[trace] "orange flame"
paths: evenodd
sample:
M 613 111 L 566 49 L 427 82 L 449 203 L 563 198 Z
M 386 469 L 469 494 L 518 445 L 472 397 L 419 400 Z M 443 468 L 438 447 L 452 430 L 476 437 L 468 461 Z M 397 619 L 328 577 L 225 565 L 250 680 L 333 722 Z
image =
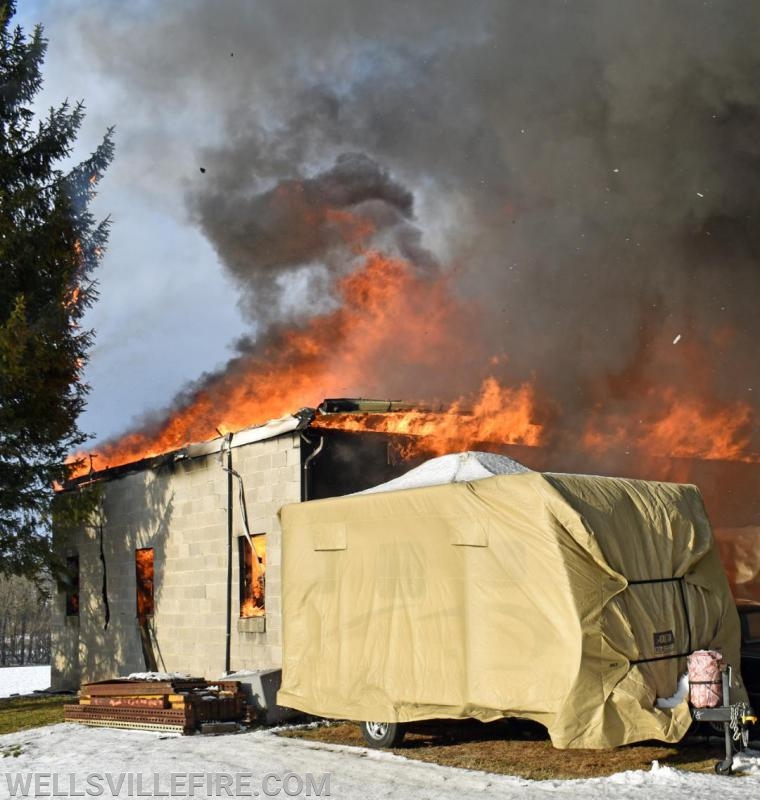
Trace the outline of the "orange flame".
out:
M 314 316 L 305 324 L 277 331 L 254 351 L 232 361 L 225 372 L 206 381 L 188 400 L 153 431 L 131 433 L 110 444 L 103 445 L 95 456 L 97 469 L 121 465 L 283 416 L 306 405 L 316 407 L 325 397 L 366 396 L 421 401 L 427 408 L 433 399 L 444 411 L 415 411 L 406 413 L 328 415 L 317 417 L 315 426 L 345 430 L 368 430 L 419 437 L 420 446 L 408 445 L 410 451 L 436 454 L 471 448 L 476 444 L 552 446 L 559 441 L 565 445 L 570 435 L 572 449 L 585 454 L 592 465 L 596 456 L 610 451 L 704 459 L 760 460 L 753 438 L 756 435 L 756 412 L 744 401 L 719 404 L 705 400 L 712 395 L 705 382 L 704 349 L 682 341 L 678 348 L 665 348 L 652 364 L 652 350 L 645 348 L 620 375 L 599 379 L 598 396 L 603 398 L 581 424 L 578 435 L 551 424 L 547 408 L 553 399 L 545 397 L 536 380 L 511 384 L 495 372 L 504 359 L 483 357 L 481 366 L 471 363 L 488 349 L 477 338 L 479 328 L 476 309 L 456 298 L 450 286 L 451 275 L 421 276 L 409 262 L 363 249 L 364 242 L 375 232 L 371 223 L 344 210 L 311 208 L 297 184 L 277 188 L 278 202 L 295 206 L 311 224 L 332 228 L 356 255 L 355 270 L 342 278 L 336 288 L 337 310 Z M 693 390 L 688 396 L 643 378 L 648 367 L 652 373 L 674 375 L 673 383 L 688 384 Z M 479 393 L 461 394 L 455 401 L 450 393 L 453 385 L 480 385 Z M 425 385 L 427 397 L 409 397 L 409 386 Z M 82 453 L 71 458 L 79 462 L 78 475 L 86 472 L 89 461 Z M 562 408 L 551 405 L 551 422 L 561 420 Z
M 617 375 L 599 379 L 596 389 L 599 400 L 589 416 L 581 439 L 586 451 L 593 455 L 615 450 L 677 458 L 756 462 L 760 460 L 756 410 L 746 400 L 720 399 L 720 387 L 716 387 L 710 354 L 714 351 L 719 352 L 729 345 L 733 335 L 731 330 L 722 328 L 702 333 L 703 339 L 694 334 L 676 347 L 669 344 L 653 346 L 651 342 L 644 342 L 630 364 Z
M 439 373 L 442 385 L 449 376 L 444 370 L 456 364 L 466 364 L 469 354 L 466 340 L 458 334 L 463 319 L 467 320 L 471 310 L 453 299 L 445 276 L 433 280 L 418 276 L 409 262 L 374 252 L 363 255 L 359 269 L 341 279 L 338 285 L 339 309 L 313 317 L 307 324 L 282 331 L 252 355 L 242 356 L 231 363 L 225 373 L 212 379 L 154 433 L 130 433 L 115 443 L 99 448 L 97 469 L 128 463 L 216 436 L 218 431 L 233 431 L 290 413 L 306 405 L 317 406 L 326 396 L 357 396 L 371 391 L 386 397 L 395 385 L 400 393 L 417 372 Z M 511 390 L 502 390 L 489 383 L 484 407 L 499 400 L 499 391 L 507 391 L 507 399 L 512 400 Z
M 640 405 L 647 411 L 643 417 L 610 413 L 598 413 L 585 430 L 583 440 L 585 448 L 593 454 L 615 449 L 635 450 L 655 455 L 678 458 L 715 459 L 750 462 L 760 461 L 760 453 L 751 452 L 751 439 L 755 421 L 754 411 L 748 403 L 740 401 L 717 407 L 704 398 L 686 397 L 672 386 L 652 392 Z
M 266 542 L 266 535 L 256 535 L 252 537 L 253 549 L 246 538 L 240 539 L 243 550 L 241 583 L 242 593 L 240 608 L 240 617 L 245 618 L 265 615 Z
M 260 616 L 265 616 L 266 613 L 264 608 L 256 605 L 256 600 L 250 598 L 243 601 L 240 608 L 240 618 L 248 618 Z
M 150 548 L 135 549 L 136 593 L 137 616 L 141 621 L 154 614 L 154 550 Z
M 408 457 L 422 450 L 434 456 L 470 448 L 479 443 L 510 444 L 537 446 L 542 444 L 543 426 L 535 421 L 536 407 L 535 388 L 530 384 L 524 384 L 516 388 L 503 387 L 495 378 L 490 377 L 484 381 L 474 407 L 467 411 L 464 397 L 451 405 L 443 412 L 408 411 L 403 413 L 331 414 L 317 418 L 314 423 L 316 427 L 358 431 L 367 430 L 419 437 L 419 449 L 412 445 L 403 452 Z

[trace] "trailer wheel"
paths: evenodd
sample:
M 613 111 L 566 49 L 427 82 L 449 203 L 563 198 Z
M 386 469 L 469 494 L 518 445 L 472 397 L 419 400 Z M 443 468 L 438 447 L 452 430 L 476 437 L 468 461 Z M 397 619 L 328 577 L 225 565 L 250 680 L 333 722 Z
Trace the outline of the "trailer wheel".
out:
M 390 723 L 369 721 L 361 722 L 362 735 L 368 746 L 376 748 L 391 748 L 399 745 L 403 740 L 405 733 L 405 726 L 400 723 Z
M 720 775 L 731 775 L 733 771 L 732 766 L 732 761 L 727 759 L 723 761 L 717 762 L 715 765 L 715 772 Z

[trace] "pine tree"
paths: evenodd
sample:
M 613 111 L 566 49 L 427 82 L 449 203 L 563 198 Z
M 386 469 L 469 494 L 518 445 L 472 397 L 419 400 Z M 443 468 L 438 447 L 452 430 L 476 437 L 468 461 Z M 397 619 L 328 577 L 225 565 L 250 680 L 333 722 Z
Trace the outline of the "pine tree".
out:
M 41 26 L 36 26 L 30 38 L 10 23 L 16 10 L 14 0 L 0 0 L 0 572 L 35 575 L 50 557 L 50 513 L 54 484 L 64 482 L 73 467 L 64 463 L 67 456 L 86 440 L 76 421 L 84 406 L 88 388 L 81 379 L 94 333 L 81 327 L 83 314 L 98 296 L 93 275 L 106 243 L 109 220 L 96 223 L 88 208 L 94 189 L 113 156 L 112 129 L 90 157 L 73 168 L 62 169 L 70 155 L 85 113 L 82 103 L 70 105 L 67 100 L 38 120 L 30 107 L 42 84 L 41 72 L 47 45 Z

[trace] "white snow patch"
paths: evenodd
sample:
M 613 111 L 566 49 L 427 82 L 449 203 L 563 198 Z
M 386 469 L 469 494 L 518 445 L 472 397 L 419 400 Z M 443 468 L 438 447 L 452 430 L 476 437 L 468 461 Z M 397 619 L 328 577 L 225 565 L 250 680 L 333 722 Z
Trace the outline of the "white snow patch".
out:
M 50 665 L 42 666 L 6 667 L 0 668 L 0 697 L 8 697 L 13 694 L 29 694 L 35 691 L 50 688 Z
M 366 494 L 425 487 L 451 483 L 475 481 L 499 475 L 531 472 L 528 468 L 505 456 L 486 452 L 469 451 L 449 454 L 430 460 L 394 479 L 356 494 Z
M 261 670 L 239 670 L 232 672 L 228 673 L 219 678 L 218 680 L 234 680 L 240 678 L 248 677 L 257 675 L 261 673 Z
M 657 698 L 655 704 L 658 709 L 669 709 L 674 708 L 681 704 L 688 697 L 689 691 L 689 684 L 688 673 L 684 673 L 679 679 L 676 691 L 670 698 Z
M 748 748 L 734 757 L 733 766 L 734 771 L 740 771 L 743 773 L 760 776 L 760 750 L 752 749 Z
M 121 676 L 120 680 L 126 679 L 148 681 L 169 681 L 175 679 L 185 680 L 193 677 L 186 673 L 174 672 L 135 672 L 130 674 L 127 676 Z
M 62 724 L 0 736 L 0 753 L 18 745 L 21 754 L 4 762 L 4 772 L 17 773 L 49 772 L 62 774 L 66 787 L 71 773 L 81 788 L 92 773 L 139 773 L 150 787 L 155 773 L 166 791 L 172 773 L 252 773 L 251 788 L 261 793 L 261 781 L 267 773 L 312 773 L 318 780 L 324 772 L 330 774 L 330 796 L 344 800 L 401 796 L 407 800 L 443 800 L 482 797 L 513 798 L 517 800 L 545 800 L 547 795 L 578 800 L 594 797 L 630 800 L 653 796 L 659 800 L 692 800 L 696 796 L 720 796 L 721 800 L 745 800 L 760 793 L 760 754 L 740 757 L 749 774 L 739 778 L 690 773 L 653 763 L 651 770 L 628 771 L 607 778 L 537 781 L 436 765 L 403 758 L 387 752 L 279 737 L 270 732 L 260 730 L 228 736 L 183 736 L 140 731 L 84 727 L 73 724 Z M 5 776 L 0 776 L 0 797 L 8 797 Z M 204 785 L 193 792 L 198 800 L 209 797 Z M 716 746 L 716 762 L 722 758 L 721 746 Z M 119 795 L 127 798 L 126 788 Z
M 681 340 L 682 336 L 681 334 L 677 334 L 673 340 L 673 344 L 675 345 L 676 344 Z

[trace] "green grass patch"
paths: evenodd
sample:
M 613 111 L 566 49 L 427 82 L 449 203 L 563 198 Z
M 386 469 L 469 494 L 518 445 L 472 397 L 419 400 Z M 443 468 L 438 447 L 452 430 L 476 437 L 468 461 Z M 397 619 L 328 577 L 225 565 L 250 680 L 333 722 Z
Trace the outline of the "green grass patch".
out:
M 484 724 L 475 722 L 429 725 L 427 730 L 407 734 L 402 745 L 391 752 L 408 758 L 449 766 L 515 776 L 535 780 L 601 777 L 629 770 L 649 770 L 656 759 L 660 764 L 687 771 L 712 773 L 716 762 L 725 757 L 722 737 L 693 736 L 676 745 L 646 743 L 605 750 L 558 750 L 553 747 L 544 730 L 529 723 L 507 722 Z M 316 728 L 285 731 L 280 735 L 308 740 L 355 746 L 366 746 L 356 723 L 334 723 Z
M 64 704 L 72 702 L 71 696 L 61 695 L 51 695 L 53 696 L 24 697 L 0 699 L 0 734 L 4 734 L 62 722 L 64 717 L 63 710 Z M 2 755 L 7 755 L 4 751 Z

